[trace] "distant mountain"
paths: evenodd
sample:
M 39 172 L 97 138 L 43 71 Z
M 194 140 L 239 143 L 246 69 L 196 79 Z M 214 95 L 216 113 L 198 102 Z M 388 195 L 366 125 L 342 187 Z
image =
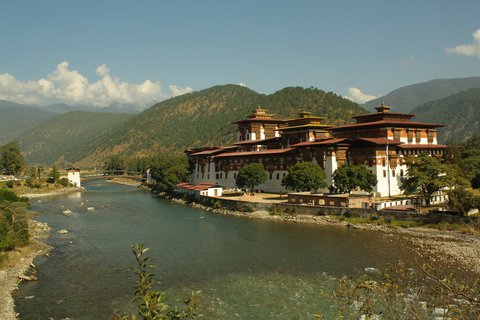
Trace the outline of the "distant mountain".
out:
M 453 95 L 446 98 L 425 103 L 411 112 L 418 115 L 414 119 L 421 121 L 427 121 L 447 125 L 447 127 L 439 129 L 439 140 L 445 143 L 452 139 L 458 142 L 463 141 L 475 135 L 480 135 L 480 88 L 476 88 Z
M 228 123 L 244 118 L 255 107 L 262 106 L 278 117 L 298 117 L 298 111 L 310 111 L 314 114 L 327 117 L 325 123 L 340 124 L 348 123 L 354 121 L 350 117 L 367 112 L 356 104 L 333 93 L 311 88 L 307 89 L 296 87 L 285 88 L 271 95 L 260 94 L 248 88 L 236 85 L 222 85 L 172 98 L 157 104 L 141 113 L 133 117 L 121 125 L 98 136 L 88 142 L 89 148 L 82 147 L 84 158 L 75 158 L 79 165 L 89 165 L 101 162 L 107 157 L 114 154 L 133 155 L 144 155 L 159 152 L 182 152 L 185 148 L 209 145 L 229 144 L 234 142 L 236 126 Z
M 38 123 L 38 124 L 21 135 L 16 139 L 20 144 L 22 152 L 29 164 L 51 164 L 55 162 L 60 165 L 68 165 L 77 160 L 83 157 L 89 148 L 89 141 L 127 120 L 133 116 L 129 114 L 109 113 L 99 113 L 80 111 L 74 111 L 56 115 Z
M 421 83 L 406 86 L 395 90 L 382 97 L 369 101 L 362 106 L 368 109 L 372 109 L 378 106 L 383 102 L 387 105 L 394 107 L 396 112 L 410 112 L 419 106 L 427 102 L 444 98 L 472 88 L 480 88 L 480 77 L 469 77 L 471 78 L 447 79 L 439 79 Z
M 14 140 L 24 132 L 34 127 L 38 122 L 54 116 L 55 114 L 49 111 L 38 109 L 38 106 L 30 105 L 24 105 L 2 100 L 0 100 L 0 146 Z

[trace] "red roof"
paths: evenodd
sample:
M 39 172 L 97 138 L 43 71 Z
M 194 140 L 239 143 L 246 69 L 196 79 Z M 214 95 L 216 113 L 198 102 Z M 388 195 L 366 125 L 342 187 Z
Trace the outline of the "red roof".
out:
M 416 114 L 411 114 L 395 112 L 390 112 L 376 112 L 354 116 L 351 118 L 357 119 L 359 118 L 370 117 L 374 115 L 380 115 L 387 116 L 391 115 L 395 116 L 414 117 L 415 115 Z
M 273 149 L 260 151 L 238 152 L 232 152 L 220 154 L 215 156 L 215 158 L 226 157 L 237 157 L 248 156 L 261 155 L 282 154 L 290 152 L 295 149 L 293 148 L 284 148 L 280 149 Z
M 206 190 L 210 188 L 214 187 L 217 185 L 215 183 L 207 182 L 201 182 L 197 185 L 192 185 L 188 183 L 182 182 L 184 183 L 179 183 L 178 182 L 177 187 L 189 190 L 194 190 L 201 191 Z
M 248 118 L 250 119 L 245 119 L 233 122 L 231 122 L 231 124 L 235 124 L 253 122 L 263 122 L 280 123 L 284 123 L 289 120 L 285 119 L 271 118 Z
M 202 151 L 190 154 L 190 156 L 206 155 L 210 155 L 223 151 L 236 148 L 236 146 L 222 146 L 220 147 L 216 147 L 212 149 Z
M 317 146 L 327 145 L 331 145 L 348 141 L 350 140 L 346 138 L 328 138 L 328 139 L 303 142 L 292 145 L 292 147 Z
M 424 128 L 429 128 L 444 127 L 447 125 L 440 124 L 436 124 L 425 122 L 402 121 L 380 120 L 381 121 L 368 122 L 364 123 L 354 124 L 332 127 L 331 130 L 336 131 L 343 131 L 354 128 L 369 127 L 386 127 L 390 126 L 397 127 L 401 127 Z
M 363 141 L 379 145 L 387 145 L 385 144 L 396 145 L 401 144 L 400 140 L 392 140 L 385 138 L 358 138 L 357 141 Z
M 275 137 L 271 138 L 258 140 L 252 140 L 242 141 L 234 143 L 236 145 L 243 145 L 256 144 L 260 144 L 264 142 L 274 141 L 279 139 L 279 137 Z
M 441 144 L 402 144 L 398 146 L 398 147 L 402 149 L 444 149 L 448 148 L 448 146 Z

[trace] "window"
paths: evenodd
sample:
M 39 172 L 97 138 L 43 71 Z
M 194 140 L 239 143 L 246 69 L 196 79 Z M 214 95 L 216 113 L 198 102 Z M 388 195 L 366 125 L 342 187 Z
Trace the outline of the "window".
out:
M 237 175 L 238 174 L 234 173 L 234 179 L 236 179 Z
M 416 139 L 417 141 L 415 142 L 419 143 L 421 140 L 421 133 L 422 132 L 418 131 L 416 133 Z
M 276 175 L 276 179 L 279 180 L 280 179 L 280 175 L 278 172 Z
M 383 177 L 386 177 L 386 170 L 383 170 Z
M 400 176 L 403 177 L 404 176 L 404 172 L 402 168 L 400 171 Z
M 392 170 L 392 177 L 395 177 L 395 170 Z
M 272 175 L 274 174 L 270 173 L 269 175 L 269 179 L 272 180 Z

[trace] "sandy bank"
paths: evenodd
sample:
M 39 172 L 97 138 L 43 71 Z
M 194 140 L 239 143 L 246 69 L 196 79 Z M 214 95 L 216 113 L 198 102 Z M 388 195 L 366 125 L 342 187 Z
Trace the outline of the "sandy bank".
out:
M 48 237 L 50 229 L 48 225 L 30 219 L 29 224 L 31 239 L 30 243 L 28 246 L 14 250 L 13 252 L 9 252 L 9 259 L 6 267 L 0 270 L 0 319 L 5 320 L 17 319 L 17 315 L 14 308 L 14 301 L 11 293 L 16 290 L 20 281 L 19 277 L 24 276 L 29 273 L 35 273 L 34 267 L 32 263 L 34 258 L 39 255 L 46 254 L 50 251 L 50 247 L 43 243 L 42 240 Z
M 137 187 L 141 185 L 141 182 L 133 179 L 125 178 L 112 178 L 105 181 L 110 182 L 125 185 L 131 186 L 135 186 Z
M 29 198 L 29 199 L 41 197 L 52 196 L 66 193 L 75 192 L 82 192 L 86 189 L 83 188 L 74 187 L 70 188 L 63 188 L 51 191 L 41 191 L 33 193 L 19 194 L 21 196 Z

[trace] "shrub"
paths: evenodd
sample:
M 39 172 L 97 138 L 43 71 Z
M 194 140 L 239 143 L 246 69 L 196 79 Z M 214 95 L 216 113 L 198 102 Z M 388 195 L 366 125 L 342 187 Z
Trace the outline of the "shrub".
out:
M 68 187 L 70 184 L 69 180 L 66 178 L 62 178 L 58 180 L 59 185 L 64 187 Z
M 13 180 L 10 180 L 6 182 L 6 186 L 11 189 L 13 188 L 15 184 Z
M 132 251 L 135 256 L 137 266 L 131 270 L 137 275 L 136 292 L 136 297 L 139 302 L 137 308 L 140 318 L 146 320 L 170 320 L 195 319 L 197 315 L 195 311 L 196 305 L 196 295 L 200 292 L 194 292 L 183 300 L 184 306 L 181 308 L 169 305 L 167 295 L 162 291 L 155 289 L 156 282 L 153 275 L 149 271 L 153 266 L 150 258 L 144 255 L 149 249 L 140 244 L 132 245 Z M 122 316 L 115 313 L 111 319 L 118 320 L 129 320 L 137 319 L 135 315 L 129 316 Z
M 7 251 L 12 250 L 18 246 L 23 246 L 27 244 L 29 240 L 28 224 L 27 219 L 21 208 L 9 207 L 11 206 L 3 205 L 0 208 L 0 251 Z
M 24 197 L 20 197 L 16 195 L 13 191 L 6 189 L 0 189 L 0 201 L 15 202 L 28 202 L 28 199 Z

